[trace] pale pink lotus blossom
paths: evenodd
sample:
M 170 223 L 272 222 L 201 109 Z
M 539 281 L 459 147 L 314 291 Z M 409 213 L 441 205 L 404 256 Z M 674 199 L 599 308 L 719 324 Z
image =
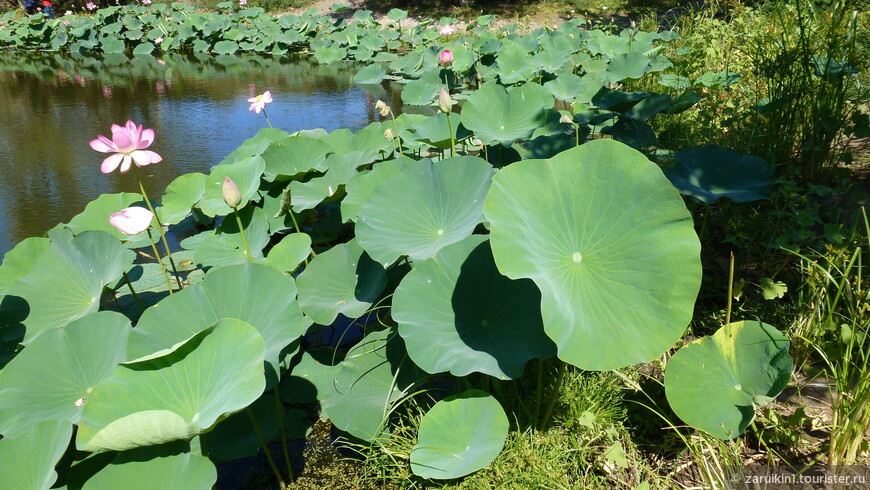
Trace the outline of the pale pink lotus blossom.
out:
M 69 25 L 70 23 L 70 21 L 68 20 L 63 20 L 63 24 L 65 25 Z
M 445 49 L 439 53 L 439 63 L 442 67 L 446 67 L 451 66 L 454 60 L 454 54 L 449 50 Z
M 159 45 L 159 44 L 163 43 L 164 39 L 162 37 L 158 37 L 154 39 L 153 42 L 155 45 Z
M 150 0 L 142 0 L 142 2 L 140 2 L 144 5 L 149 5 L 153 2 Z
M 91 2 L 87 2 L 85 6 L 88 10 L 92 11 L 97 9 L 98 7 L 95 3 Z
M 102 88 L 103 96 L 106 98 L 110 98 L 112 95 L 112 88 L 107 85 L 103 85 Z
M 140 207 L 134 206 L 126 208 L 119 212 L 111 214 L 109 220 L 110 224 L 126 235 L 136 235 L 150 228 L 154 215 L 147 209 Z
M 441 112 L 448 113 L 452 111 L 452 106 L 453 102 L 448 92 L 443 88 L 441 88 L 439 98 L 439 109 Z
M 69 16 L 69 15 L 73 15 L 73 11 L 69 10 L 65 11 L 64 15 Z
M 244 6 L 247 5 L 247 0 L 239 0 L 239 4 L 240 6 Z
M 266 91 L 261 95 L 254 97 L 248 98 L 247 101 L 251 103 L 248 111 L 253 111 L 259 114 L 264 109 L 266 104 L 273 102 L 273 99 L 270 91 Z
M 162 157 L 156 153 L 145 149 L 151 145 L 155 137 L 153 129 L 143 129 L 142 125 L 137 125 L 132 121 L 127 121 L 126 126 L 112 125 L 112 136 L 111 140 L 102 135 L 90 142 L 90 146 L 96 151 L 106 153 L 114 153 L 102 161 L 101 173 L 111 173 L 120 166 L 120 173 L 126 173 L 134 162 L 139 167 L 162 161 Z
M 439 30 L 439 34 L 444 37 L 450 36 L 456 32 L 456 28 L 453 26 L 449 24 L 442 26 Z

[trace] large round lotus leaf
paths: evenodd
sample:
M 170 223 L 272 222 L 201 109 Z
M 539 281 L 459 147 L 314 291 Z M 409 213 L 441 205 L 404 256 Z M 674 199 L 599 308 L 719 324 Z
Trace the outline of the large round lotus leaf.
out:
M 209 458 L 216 462 L 225 462 L 256 455 L 260 448 L 260 444 L 257 430 L 261 433 L 264 440 L 269 441 L 279 434 L 278 410 L 284 411 L 283 405 L 276 404 L 275 396 L 271 392 L 265 393 L 249 407 L 259 426 L 255 429 L 251 422 L 250 414 L 247 409 L 236 413 L 221 421 L 210 431 L 200 436 L 205 441 Z
M 324 413 L 336 427 L 362 440 L 373 441 L 382 435 L 386 428 L 386 421 L 393 402 L 408 392 L 417 379 L 417 371 L 412 363 L 407 360 L 403 341 L 392 329 L 370 333 L 348 352 L 344 361 L 335 367 L 335 378 L 333 383 L 327 387 L 322 406 Z
M 291 136 L 286 132 L 280 129 L 268 128 L 263 128 L 258 131 L 256 135 L 246 140 L 238 147 L 220 162 L 220 164 L 229 164 L 246 159 L 250 157 L 261 155 L 273 142 L 281 141 Z
M 116 281 L 134 258 L 133 252 L 125 248 L 118 240 L 107 233 L 99 231 L 87 231 L 72 239 L 69 231 L 60 230 L 50 233 L 51 245 L 42 254 L 28 273 L 10 285 L 5 292 L 10 296 L 18 296 L 26 301 L 12 302 L 14 311 L 7 310 L 6 301 L 0 309 L 0 318 L 24 318 L 20 321 L 27 329 L 21 344 L 27 344 L 48 329 L 65 326 L 70 322 L 98 310 L 100 297 L 105 286 Z
M 546 333 L 556 342 L 560 359 L 586 370 L 608 370 L 653 359 L 679 339 L 690 320 L 701 279 L 700 246 L 691 217 L 682 200 L 655 164 L 633 149 L 612 140 L 596 140 L 559 154 L 550 160 L 526 160 L 504 168 L 496 174 L 483 211 L 490 223 L 493 254 L 499 270 L 510 278 L 532 278 L 542 293 L 541 307 Z
M 443 248 L 431 259 L 415 264 L 415 268 L 404 278 L 394 294 L 392 316 L 399 325 L 399 333 L 405 341 L 409 356 L 419 367 L 432 374 L 448 371 L 455 376 L 464 376 L 478 371 L 504 380 L 522 376 L 525 363 L 532 358 L 548 358 L 555 355 L 555 346 L 544 332 L 540 304 L 540 293 L 534 283 L 528 279 L 512 280 L 500 274 L 494 263 L 487 236 L 472 235 L 459 242 Z
M 640 78 L 650 70 L 651 58 L 639 52 L 631 52 L 615 55 L 611 60 L 605 72 L 605 78 L 612 83 L 616 83 L 628 79 L 636 79 Z
M 582 78 L 572 73 L 566 73 L 559 76 L 555 79 L 547 82 L 544 85 L 556 99 L 567 102 L 572 102 L 579 93 L 585 88 L 585 83 Z
M 147 309 L 131 334 L 128 344 L 128 359 L 136 359 L 173 346 L 192 336 L 222 318 L 236 318 L 252 325 L 261 333 L 266 345 L 266 360 L 269 365 L 268 375 L 278 373 L 278 362 L 280 351 L 303 334 L 307 327 L 296 299 L 297 290 L 292 278 L 266 265 L 246 263 L 222 268 L 209 273 L 199 285 L 190 286 L 161 301 L 157 307 Z
M 51 242 L 49 239 L 40 237 L 30 237 L 18 243 L 11 251 L 6 253 L 0 266 L 0 296 L 2 296 L 7 288 L 17 280 L 29 274 L 32 269 L 38 260 L 50 246 Z
M 509 422 L 504 410 L 497 400 L 487 393 L 477 390 L 470 390 L 460 394 L 449 397 L 435 404 L 421 420 L 418 435 L 418 442 L 410 454 L 411 469 L 414 474 L 429 479 L 449 479 L 461 477 L 482 469 L 496 458 L 503 448 L 508 434 Z
M 464 105 L 460 117 L 462 124 L 474 133 L 476 137 L 487 144 L 500 143 L 507 146 L 517 141 L 528 139 L 537 128 L 546 122 L 545 110 L 552 107 L 552 96 L 548 106 L 542 98 L 535 96 L 529 96 L 531 89 L 524 88 L 538 84 L 528 84 L 509 92 L 500 84 L 488 83 L 470 95 Z
M 138 242 L 143 239 L 147 240 L 147 235 L 142 234 L 131 237 L 122 233 L 109 222 L 110 215 L 131 206 L 147 207 L 141 195 L 137 193 L 120 193 L 116 194 L 104 194 L 87 204 L 84 211 L 73 217 L 66 226 L 76 235 L 85 231 L 94 230 L 102 231 L 110 234 L 117 239 L 134 242 Z
M 206 175 L 196 172 L 182 175 L 171 182 L 167 187 L 163 195 L 160 208 L 156 210 L 162 224 L 176 224 L 183 220 L 191 211 L 191 210 L 203 197 L 206 179 Z
M 225 177 L 229 177 L 238 187 L 241 197 L 241 208 L 256 195 L 265 166 L 265 160 L 259 156 L 247 158 L 232 164 L 222 164 L 214 167 L 205 182 L 205 188 L 203 196 L 198 205 L 199 209 L 208 216 L 227 215 L 233 210 L 224 202 L 222 191 Z
M 405 254 L 413 260 L 420 260 L 432 257 L 442 247 L 460 240 L 471 234 L 476 226 L 483 221 L 483 203 L 491 182 L 493 168 L 485 161 L 475 157 L 456 157 L 443 160 L 436 164 L 422 161 L 408 167 L 379 185 L 360 209 L 356 230 L 359 243 L 371 257 L 382 264 L 388 265 Z
M 15 437 L 6 436 L 0 442 L 0 472 L 3 488 L 12 489 L 30 489 L 48 490 L 58 478 L 54 468 L 67 449 L 72 432 L 72 425 L 66 420 L 47 420 L 28 427 Z
M 690 148 L 677 152 L 674 156 L 678 163 L 666 169 L 665 174 L 681 193 L 694 197 L 706 203 L 711 203 L 722 197 L 727 197 L 736 202 L 746 202 L 770 197 L 773 168 L 763 158 L 743 154 L 734 150 L 715 145 L 709 145 L 701 147 Z
M 77 423 L 91 388 L 103 379 L 111 375 L 118 363 L 125 360 L 127 336 L 130 330 L 130 322 L 122 314 L 111 312 L 96 312 L 71 323 L 64 328 L 46 331 L 15 357 L 0 373 L 0 434 L 9 437 L 14 436 L 35 423 L 45 420 L 64 420 L 70 423 Z
M 340 313 L 352 319 L 358 317 L 368 310 L 387 284 L 386 272 L 382 266 L 370 258 L 354 239 L 345 244 L 339 244 L 313 258 L 305 269 L 297 278 L 299 303 L 304 313 L 316 323 L 326 325 L 332 324 Z
M 113 461 L 87 480 L 82 486 L 82 490 L 128 489 L 133 490 L 177 490 L 208 489 L 213 487 L 217 480 L 217 471 L 213 463 L 206 457 L 185 452 L 171 452 L 167 451 L 163 454 L 153 454 L 148 457 L 140 456 L 136 450 L 119 454 Z
M 442 83 L 435 79 L 419 79 L 407 83 L 403 88 L 401 93 L 401 97 L 403 104 L 410 105 L 418 105 L 423 106 L 431 104 L 438 96 L 440 88 L 442 88 Z
M 756 321 L 728 323 L 711 336 L 700 338 L 683 347 L 669 360 L 665 374 L 666 395 L 674 413 L 689 425 L 708 432 L 721 439 L 731 439 L 739 436 L 754 419 L 756 409 L 767 404 L 785 388 L 792 372 L 793 362 L 788 353 L 790 343 L 787 337 L 772 326 Z
M 110 377 L 103 380 L 93 388 L 80 420 L 76 443 L 79 450 L 124 450 L 182 439 L 188 439 L 209 429 L 220 419 L 249 405 L 261 395 L 265 387 L 263 367 L 265 349 L 263 339 L 255 328 L 240 320 L 225 318 L 181 343 L 146 359 L 120 365 Z
M 397 159 L 380 162 L 373 166 L 372 170 L 359 173 L 352 177 L 348 182 L 345 189 L 347 195 L 341 202 L 342 221 L 357 221 L 359 210 L 379 184 L 385 180 L 399 173 L 408 166 L 415 164 L 415 161 L 405 156 Z
M 539 71 L 534 59 L 526 50 L 512 43 L 505 43 L 497 58 L 495 71 L 499 78 L 502 84 L 508 85 L 526 81 L 534 77 Z
M 380 84 L 386 76 L 387 73 L 385 68 L 381 64 L 373 63 L 358 71 L 353 79 L 353 82 L 359 84 Z
M 291 177 L 306 173 L 313 170 L 326 171 L 326 158 L 333 150 L 327 143 L 317 138 L 300 135 L 294 135 L 280 141 L 272 143 L 262 154 L 265 164 L 264 176 L 268 180 L 273 180 L 280 175 Z
M 283 272 L 291 272 L 297 269 L 300 264 L 311 254 L 311 237 L 305 233 L 293 233 L 286 236 L 278 243 L 271 248 L 268 255 L 263 263 Z

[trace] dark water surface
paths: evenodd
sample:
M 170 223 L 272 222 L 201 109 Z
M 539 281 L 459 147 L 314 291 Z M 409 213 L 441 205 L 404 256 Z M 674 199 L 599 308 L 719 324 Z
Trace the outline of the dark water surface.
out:
M 90 149 L 88 142 L 99 134 L 111 137 L 110 125 L 132 120 L 156 131 L 155 143 L 149 148 L 162 156 L 164 161 L 140 169 L 150 196 L 158 199 L 168 183 L 184 172 L 206 172 L 267 123 L 263 115 L 249 112 L 247 98 L 271 89 L 275 101 L 266 108 L 272 125 L 290 132 L 321 127 L 329 131 L 341 128 L 358 129 L 379 118 L 373 104 L 379 97 L 387 100 L 391 97 L 379 87 L 363 89 L 350 83 L 358 67 L 342 63 L 319 66 L 307 58 L 235 57 L 212 57 L 201 55 L 146 56 L 129 59 L 123 55 L 72 59 L 49 53 L 34 56 L 18 53 L 0 53 L 0 256 L 26 237 L 39 236 L 60 222 L 66 222 L 102 193 L 139 192 L 132 174 L 102 174 L 98 168 L 106 155 Z

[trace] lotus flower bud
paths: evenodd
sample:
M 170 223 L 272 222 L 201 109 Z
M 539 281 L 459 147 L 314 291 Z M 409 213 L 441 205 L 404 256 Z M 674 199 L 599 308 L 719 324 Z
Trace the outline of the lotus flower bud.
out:
M 385 117 L 389 115 L 390 111 L 390 107 L 384 102 L 380 100 L 378 100 L 375 105 L 375 107 L 378 111 L 381 117 Z
M 225 177 L 222 188 L 222 194 L 225 202 L 230 208 L 236 209 L 241 202 L 241 196 L 238 188 L 234 181 L 228 177 Z
M 445 50 L 441 51 L 439 55 L 439 63 L 442 67 L 446 67 L 451 66 L 454 60 L 454 54 L 449 50 L 445 49 Z
M 451 112 L 452 106 L 452 100 L 448 92 L 442 87 L 439 98 L 439 108 L 441 112 L 447 113 Z
M 566 114 L 563 114 L 560 119 L 560 123 L 569 124 L 573 124 L 573 121 L 571 117 Z

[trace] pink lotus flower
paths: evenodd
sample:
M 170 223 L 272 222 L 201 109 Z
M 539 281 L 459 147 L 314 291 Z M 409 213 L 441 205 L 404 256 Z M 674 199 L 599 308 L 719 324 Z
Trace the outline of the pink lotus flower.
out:
M 145 5 L 149 5 L 153 2 L 150 0 L 142 0 L 142 4 Z
M 450 36 L 456 32 L 456 28 L 449 24 L 442 26 L 439 30 L 439 34 L 444 37 Z
M 239 4 L 240 6 L 244 6 L 247 5 L 247 0 L 239 0 Z
M 222 188 L 222 195 L 225 202 L 230 208 L 236 209 L 241 202 L 242 197 L 237 186 L 233 180 L 226 176 L 225 177 Z
M 156 153 L 144 149 L 151 145 L 155 136 L 153 129 L 142 129 L 142 125 L 137 125 L 132 121 L 128 121 L 124 127 L 113 124 L 111 128 L 113 136 L 111 140 L 102 135 L 89 143 L 94 150 L 104 153 L 115 153 L 102 161 L 101 169 L 102 173 L 111 173 L 120 166 L 120 173 L 126 173 L 130 168 L 132 162 L 140 167 L 162 161 L 162 157 Z
M 155 45 L 160 45 L 165 40 L 161 37 L 158 37 L 154 39 L 153 42 Z
M 63 24 L 65 25 L 69 25 L 70 23 L 70 21 L 68 20 L 63 20 Z
M 270 91 L 265 91 L 263 94 L 255 97 L 248 98 L 247 101 L 251 103 L 248 111 L 253 111 L 259 114 L 264 109 L 266 104 L 273 102 L 273 99 Z
M 150 228 L 154 215 L 147 209 L 137 206 L 126 208 L 119 212 L 111 214 L 109 220 L 110 224 L 126 235 L 136 235 Z
M 88 10 L 92 11 L 97 9 L 98 7 L 95 3 L 91 2 L 88 2 L 85 6 Z
M 443 67 L 448 67 L 453 63 L 454 59 L 453 53 L 449 50 L 445 49 L 439 53 L 439 64 Z

